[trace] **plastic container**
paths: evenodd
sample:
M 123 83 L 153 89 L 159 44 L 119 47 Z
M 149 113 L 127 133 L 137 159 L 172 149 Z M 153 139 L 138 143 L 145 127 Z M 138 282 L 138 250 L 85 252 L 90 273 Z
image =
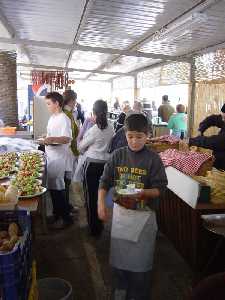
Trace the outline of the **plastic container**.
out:
M 1 229 L 6 230 L 9 224 L 15 222 L 19 225 L 23 233 L 23 235 L 12 251 L 0 254 L 0 299 L 7 300 L 23 300 L 27 299 L 28 289 L 29 291 L 30 280 L 31 264 L 32 260 L 31 255 L 31 225 L 30 214 L 26 211 L 0 211 L 0 225 Z
M 16 131 L 16 127 L 3 127 L 1 128 L 0 129 L 0 134 L 3 135 L 14 135 Z
M 71 284 L 63 279 L 57 278 L 46 278 L 38 280 L 38 292 L 39 300 L 73 300 L 73 293 Z

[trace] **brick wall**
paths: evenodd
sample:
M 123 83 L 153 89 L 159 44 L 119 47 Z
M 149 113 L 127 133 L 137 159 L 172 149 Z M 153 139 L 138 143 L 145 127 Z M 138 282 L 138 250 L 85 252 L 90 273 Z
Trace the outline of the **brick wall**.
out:
M 12 53 L 2 52 L 0 54 L 0 119 L 4 120 L 5 125 L 14 126 L 18 125 L 18 118 L 17 95 L 17 85 L 16 62 L 16 55 Z

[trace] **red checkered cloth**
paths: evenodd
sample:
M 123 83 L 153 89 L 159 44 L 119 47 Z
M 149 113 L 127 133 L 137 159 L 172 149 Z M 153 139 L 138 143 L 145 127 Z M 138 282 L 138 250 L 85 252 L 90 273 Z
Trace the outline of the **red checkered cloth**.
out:
M 157 142 L 165 142 L 170 144 L 174 144 L 178 143 L 180 139 L 177 137 L 170 135 L 164 135 L 162 136 L 161 136 L 157 138 Z
M 179 151 L 175 149 L 169 149 L 159 154 L 162 160 L 165 167 L 170 166 L 174 167 L 179 170 L 188 175 L 194 175 L 196 174 L 203 163 L 212 158 L 212 155 L 211 155 L 207 153 L 191 152 L 193 151 L 185 152 Z

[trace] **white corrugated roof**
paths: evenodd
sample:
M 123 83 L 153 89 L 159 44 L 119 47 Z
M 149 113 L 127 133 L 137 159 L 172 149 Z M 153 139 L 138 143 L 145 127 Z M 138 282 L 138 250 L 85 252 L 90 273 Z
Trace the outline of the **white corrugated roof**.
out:
M 223 47 L 225 27 L 225 0 L 219 0 L 133 0 L 39 0 L 34 1 L 24 0 L 0 0 L 0 50 L 18 51 L 17 61 L 25 69 L 27 65 L 38 67 L 70 68 L 77 71 L 75 78 L 79 73 L 79 78 L 84 78 L 107 80 L 119 75 L 128 73 L 169 60 L 185 59 L 187 55 L 192 54 L 207 47 L 219 44 Z M 185 22 L 191 19 L 195 22 Z

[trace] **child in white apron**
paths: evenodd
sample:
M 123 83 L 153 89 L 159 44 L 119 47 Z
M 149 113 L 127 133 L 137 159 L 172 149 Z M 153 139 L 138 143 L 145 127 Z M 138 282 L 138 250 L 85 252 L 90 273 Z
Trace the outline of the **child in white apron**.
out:
M 113 267 L 114 283 L 114 299 L 139 300 L 150 300 L 150 280 L 149 276 L 152 269 L 155 241 L 157 231 L 156 216 L 153 207 L 155 202 L 155 198 L 159 197 L 161 190 L 165 188 L 167 184 L 167 180 L 164 167 L 160 158 L 156 153 L 149 150 L 145 145 L 148 135 L 148 122 L 146 117 L 141 114 L 134 114 L 127 117 L 125 121 L 125 128 L 128 147 L 124 147 L 114 151 L 111 158 L 105 166 L 103 174 L 100 180 L 98 198 L 98 215 L 101 220 L 106 221 L 108 217 L 107 208 L 105 204 L 105 200 L 107 192 L 111 187 L 115 187 L 119 196 L 121 186 L 125 187 L 130 185 L 135 186 L 128 197 L 114 204 L 113 213 L 113 218 L 111 234 L 111 244 L 110 263 Z M 132 203 L 131 209 L 129 208 L 130 202 Z
M 68 204 L 66 200 L 65 185 L 64 177 L 66 172 L 72 172 L 72 166 L 70 144 L 72 138 L 71 123 L 70 119 L 69 119 L 62 110 L 63 100 L 63 96 L 56 92 L 46 94 L 46 102 L 48 109 L 52 114 L 48 122 L 47 129 L 47 136 L 44 141 L 45 146 L 46 144 L 47 166 L 47 187 L 50 192 L 52 200 L 53 206 L 53 211 L 55 219 L 55 228 L 62 228 L 73 223 L 73 221 L 69 214 L 69 208 Z

